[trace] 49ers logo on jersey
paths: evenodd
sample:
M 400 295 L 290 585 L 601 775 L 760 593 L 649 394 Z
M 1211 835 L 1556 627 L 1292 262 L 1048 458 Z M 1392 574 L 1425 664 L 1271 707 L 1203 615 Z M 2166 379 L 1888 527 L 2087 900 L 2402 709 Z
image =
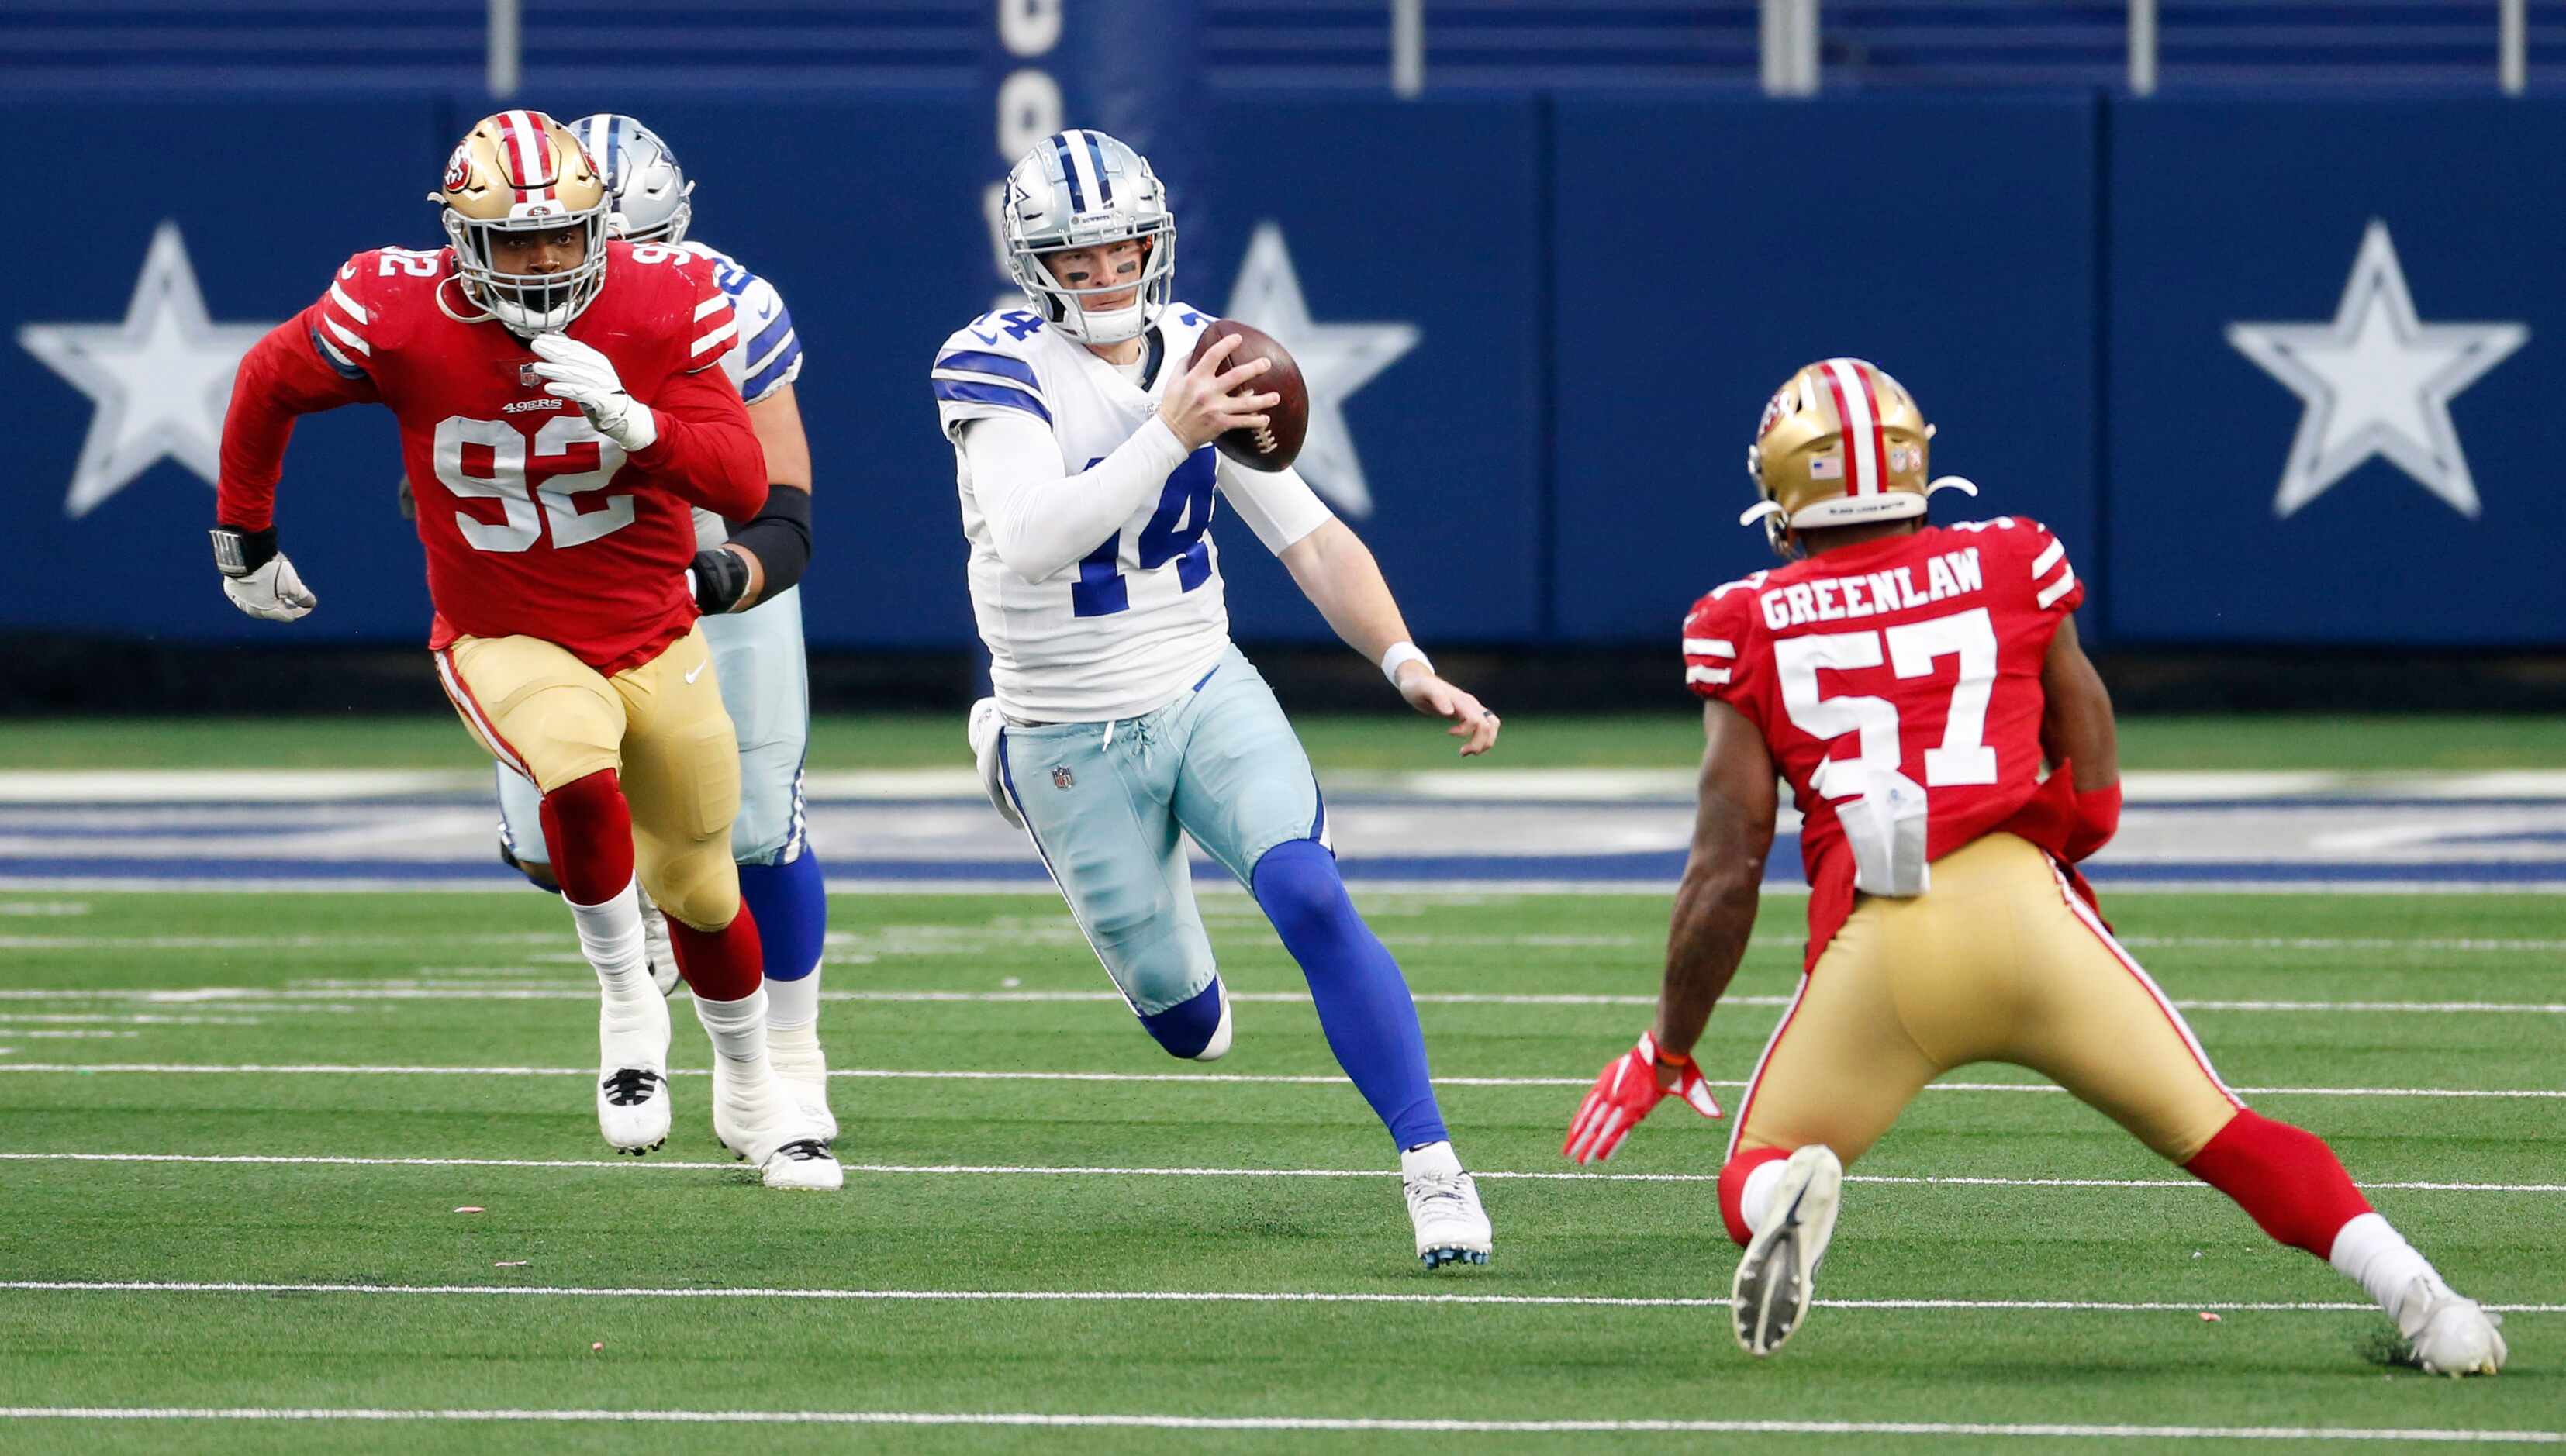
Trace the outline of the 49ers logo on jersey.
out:
M 468 139 L 464 142 L 458 143 L 451 153 L 444 172 L 440 190 L 448 194 L 456 193 L 470 182 L 473 164 Z

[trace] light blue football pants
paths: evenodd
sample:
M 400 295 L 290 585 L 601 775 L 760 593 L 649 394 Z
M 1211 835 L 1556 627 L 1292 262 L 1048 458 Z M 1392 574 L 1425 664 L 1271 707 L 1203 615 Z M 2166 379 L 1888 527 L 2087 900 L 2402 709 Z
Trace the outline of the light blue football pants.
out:
M 806 839 L 803 769 L 809 732 L 807 668 L 798 586 L 744 612 L 701 618 L 724 705 L 735 728 L 741 759 L 740 807 L 732 829 L 732 858 L 739 864 L 783 864 L 800 857 Z M 541 793 L 533 783 L 502 766 L 496 770 L 503 845 L 514 859 L 552 861 L 540 818 Z
M 1006 726 L 999 745 L 1006 786 L 1046 864 L 1117 987 L 1141 1016 L 1153 1016 L 1191 999 L 1212 983 L 1215 961 L 1195 903 L 1183 842 L 1185 835 L 1246 885 L 1265 851 L 1295 839 L 1328 843 L 1324 804 L 1306 755 L 1266 681 L 1233 645 L 1191 691 L 1148 715 L 1112 722 Z

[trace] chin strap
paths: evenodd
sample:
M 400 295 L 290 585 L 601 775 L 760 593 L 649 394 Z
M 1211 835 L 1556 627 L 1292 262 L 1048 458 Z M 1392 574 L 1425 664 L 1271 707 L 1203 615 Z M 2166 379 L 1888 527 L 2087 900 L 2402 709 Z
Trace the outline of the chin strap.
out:
M 1928 499 L 1932 494 L 1945 489 L 1955 489 L 1973 498 L 1978 495 L 1978 489 L 1972 481 L 1955 475 L 1949 475 L 1936 478 L 1929 482 L 1924 490 Z

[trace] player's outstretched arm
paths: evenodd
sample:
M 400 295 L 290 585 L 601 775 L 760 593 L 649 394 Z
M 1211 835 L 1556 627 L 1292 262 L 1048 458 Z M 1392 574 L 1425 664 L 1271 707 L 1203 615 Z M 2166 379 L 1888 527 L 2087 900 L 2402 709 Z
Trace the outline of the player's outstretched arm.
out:
M 1497 740 L 1501 721 L 1474 697 L 1434 673 L 1429 660 L 1413 645 L 1399 607 L 1371 552 L 1345 523 L 1331 517 L 1278 554 L 1306 596 L 1343 640 L 1381 666 L 1411 705 L 1422 715 L 1450 720 L 1449 734 L 1464 740 L 1458 752 L 1464 757 L 1487 752 Z
M 1580 1163 L 1606 1159 L 1664 1096 L 1676 1095 L 1705 1115 L 1719 1114 L 1691 1055 L 1714 1005 L 1732 980 L 1751 930 L 1778 807 L 1774 767 L 1760 731 L 1736 709 L 1714 699 L 1704 705 L 1705 750 L 1698 783 L 1696 821 L 1687 863 L 1675 896 L 1657 1025 L 1629 1052 L 1606 1067 L 1575 1115 L 1562 1152 Z
M 812 554 L 812 469 L 808 443 L 792 383 L 785 383 L 747 407 L 747 414 L 764 455 L 769 491 L 765 507 L 756 518 L 733 527 L 728 540 L 711 551 L 697 553 L 691 571 L 698 608 L 708 615 L 746 610 L 796 585 L 807 568 Z

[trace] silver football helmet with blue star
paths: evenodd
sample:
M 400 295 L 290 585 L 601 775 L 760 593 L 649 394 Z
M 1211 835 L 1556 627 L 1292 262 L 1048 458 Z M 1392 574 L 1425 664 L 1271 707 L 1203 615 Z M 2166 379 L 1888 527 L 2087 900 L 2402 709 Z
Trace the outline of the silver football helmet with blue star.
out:
M 691 218 L 690 194 L 693 185 L 663 140 L 634 117 L 600 112 L 577 120 L 569 127 L 601 170 L 612 199 L 614 230 L 627 241 L 677 244 L 683 240 Z
M 1045 320 L 1064 337 L 1086 344 L 1112 344 L 1138 337 L 1172 296 L 1175 226 L 1162 186 L 1144 157 L 1125 143 L 1097 129 L 1069 129 L 1047 136 L 1033 146 L 1009 172 L 1001 205 L 1008 272 Z M 1117 278 L 1102 286 L 1069 287 L 1054 276 L 1043 255 L 1062 249 L 1100 246 L 1135 238 L 1148 240 L 1148 250 L 1138 277 Z M 1111 309 L 1092 307 L 1089 300 L 1138 288 L 1129 303 Z

